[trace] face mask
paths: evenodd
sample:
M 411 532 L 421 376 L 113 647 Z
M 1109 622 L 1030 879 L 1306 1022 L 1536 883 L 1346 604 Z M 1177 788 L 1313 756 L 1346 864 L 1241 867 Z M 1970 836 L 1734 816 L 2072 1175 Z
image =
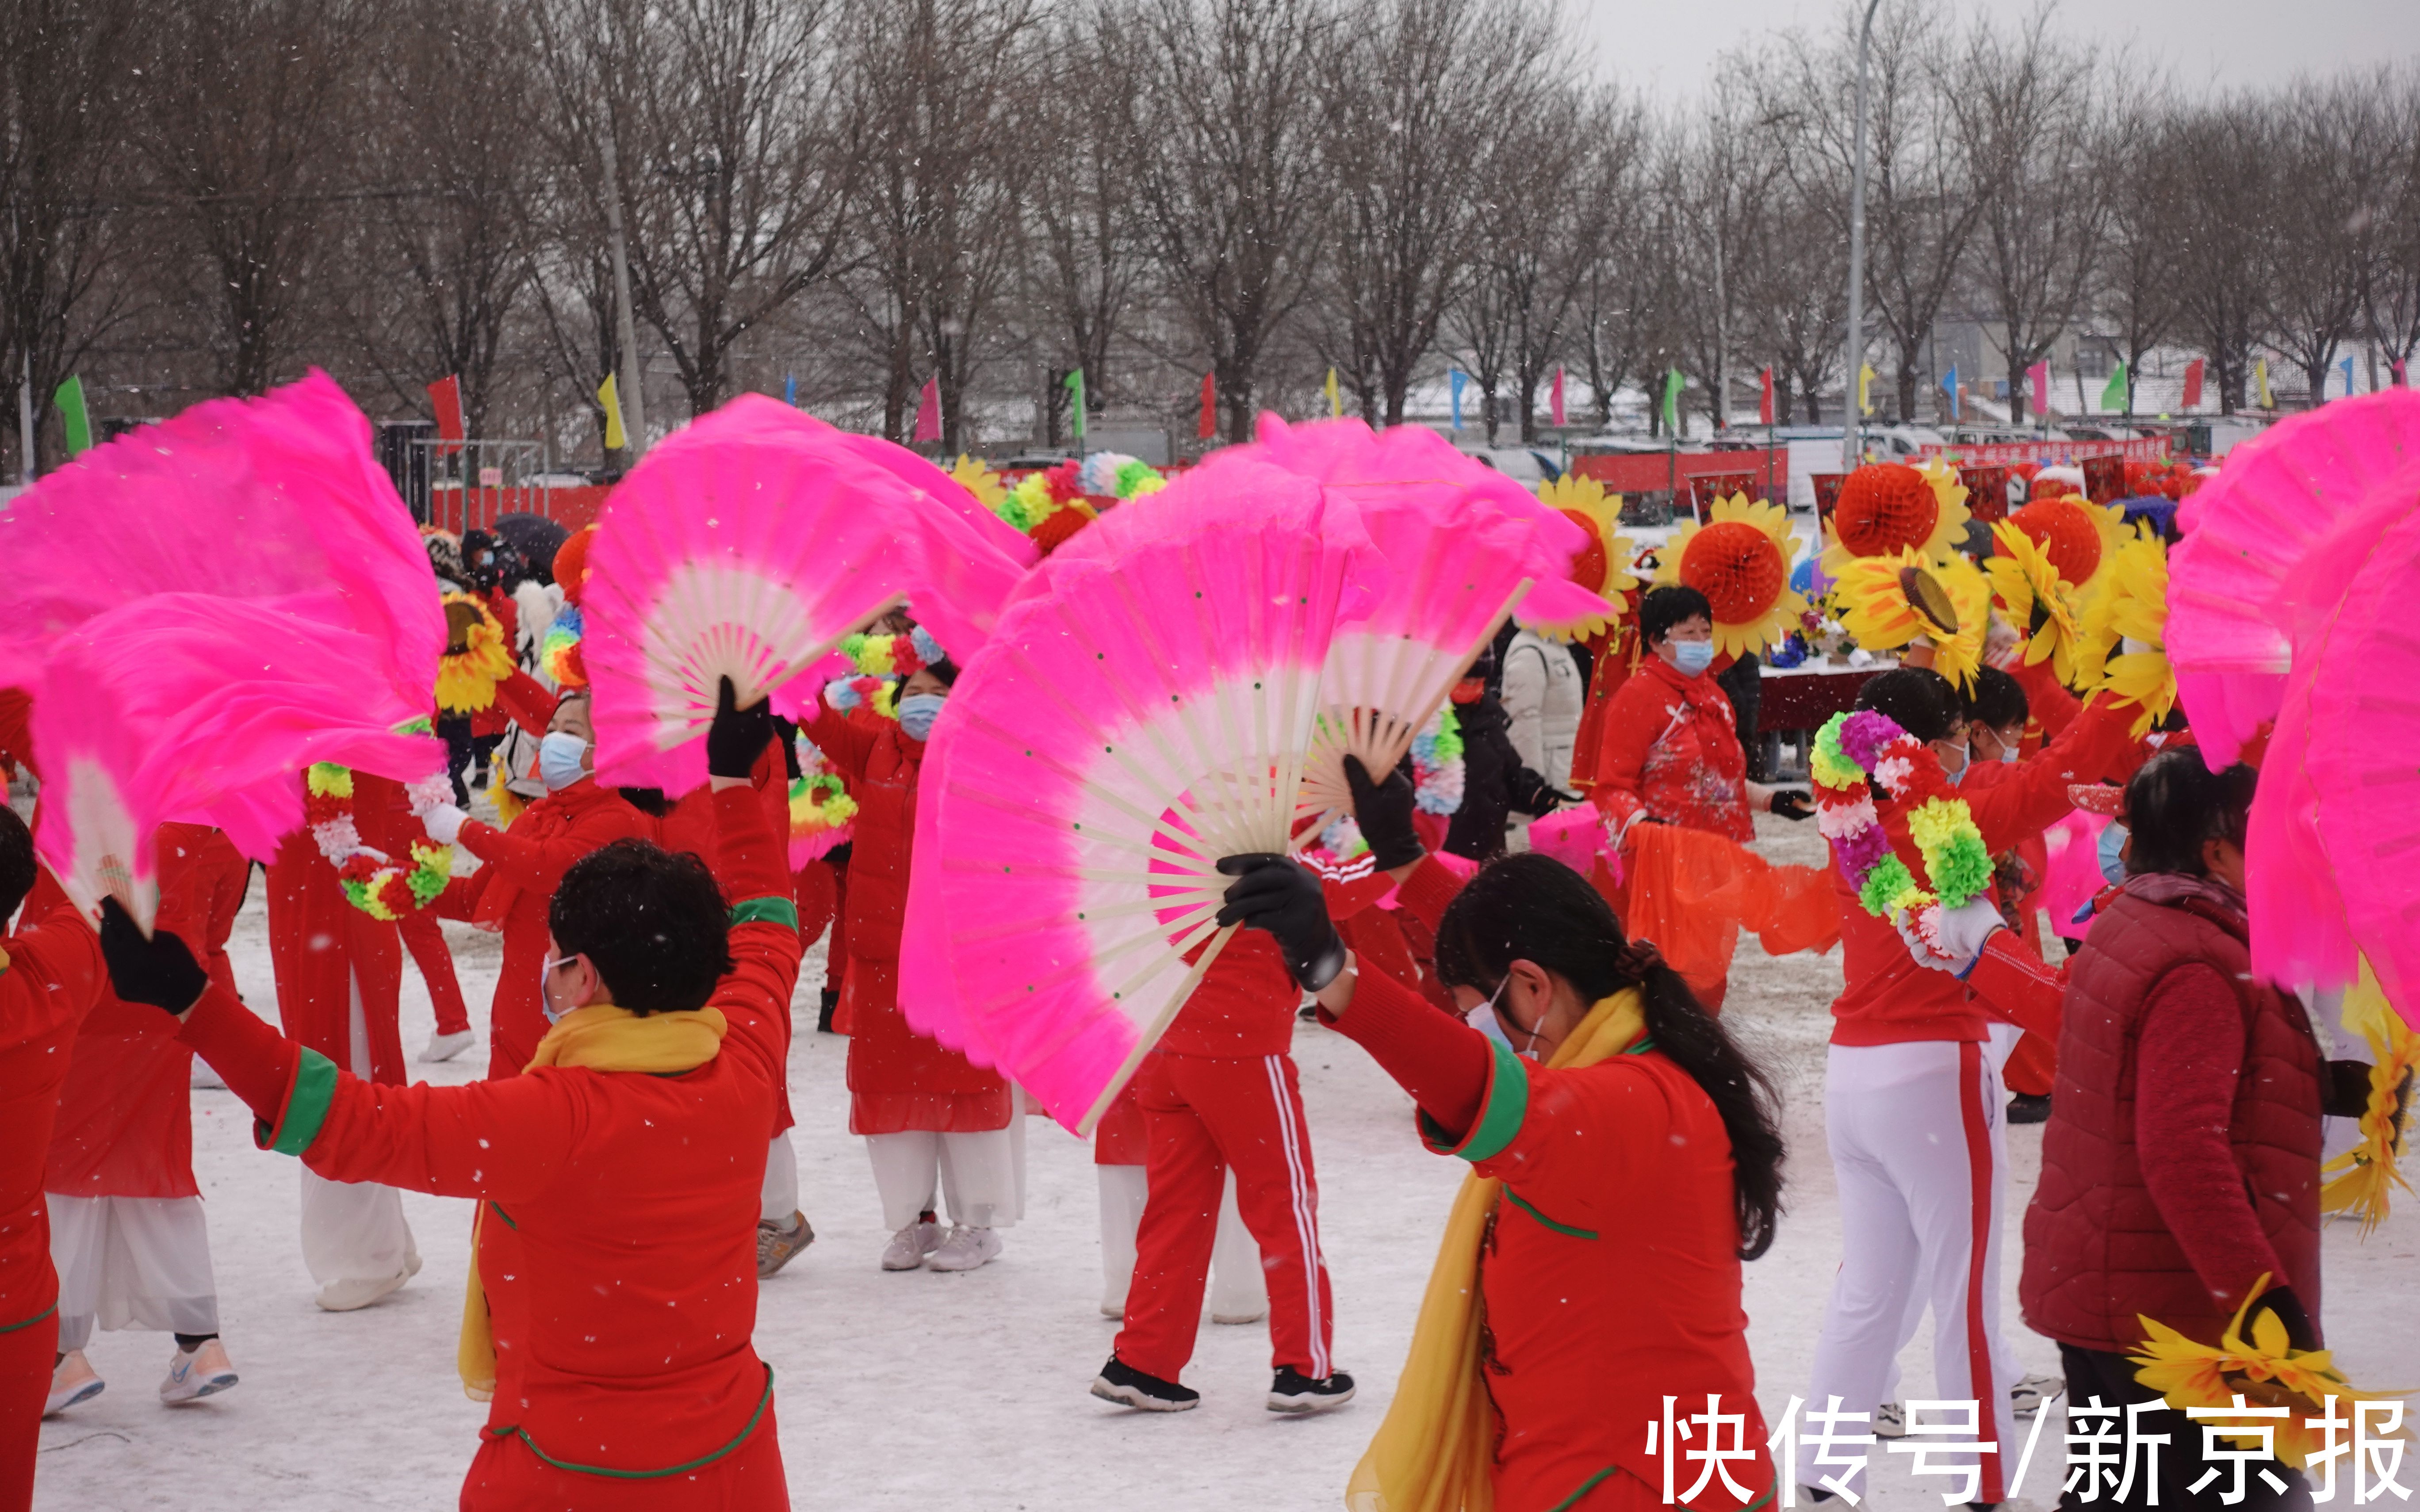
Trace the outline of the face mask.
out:
M 2125 826 L 2114 821 L 2103 828 L 2097 841 L 2097 857 L 2101 873 L 2111 886 L 2122 885 L 2127 877 L 2121 853 L 2128 838 L 2128 832 Z
M 548 991 L 555 970 L 572 960 L 579 958 L 575 955 L 547 961 L 542 964 L 539 982 L 542 1010 L 550 1025 L 557 1024 L 575 1009 L 570 1008 L 557 1008 Z
M 583 767 L 588 742 L 577 734 L 567 732 L 551 732 L 541 739 L 537 764 L 541 780 L 551 794 L 575 784 L 585 775 Z
M 1687 676 L 1694 677 L 1703 674 L 1710 667 L 1714 656 L 1714 648 L 1711 640 L 1701 641 L 1668 641 L 1672 653 L 1671 660 L 1676 669 Z
M 1495 1042 L 1516 1056 L 1535 1059 L 1536 1030 L 1528 1033 L 1529 1049 L 1523 1049 L 1513 1044 L 1496 1011 L 1496 1006 L 1509 985 L 1509 975 L 1486 1003 L 1472 1011 L 1466 1022 Z
M 1965 743 L 1961 743 L 1955 748 L 1957 763 L 1953 769 L 1947 759 L 1943 757 L 1943 765 L 1949 779 L 1954 786 L 1962 781 L 1971 759 L 1971 747 Z
M 2020 753 L 2016 746 L 2003 745 L 1998 755 L 1998 761 L 2003 764 L 2016 764 L 2020 758 Z
M 919 694 L 901 699 L 897 706 L 898 718 L 903 732 L 911 738 L 921 741 L 927 739 L 946 701 L 945 696 L 937 694 Z

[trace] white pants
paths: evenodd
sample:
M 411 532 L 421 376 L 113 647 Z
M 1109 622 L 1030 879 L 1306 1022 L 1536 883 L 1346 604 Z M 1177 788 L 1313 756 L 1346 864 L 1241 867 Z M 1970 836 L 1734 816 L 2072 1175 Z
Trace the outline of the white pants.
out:
M 1830 1046 L 1826 1082 L 1827 1138 L 1838 1186 L 1844 1249 L 1815 1356 L 1807 1403 L 1820 1410 L 1838 1395 L 1843 1412 L 1871 1413 L 1895 1374 L 1895 1358 L 1915 1295 L 1930 1305 L 1934 1319 L 1935 1400 L 1978 1403 L 1981 1438 L 1999 1447 L 1982 1454 L 1980 1484 L 1969 1500 L 2005 1501 L 2006 1478 L 2022 1451 L 2008 1395 L 2022 1374 L 2003 1331 L 1999 1298 L 2000 1221 L 2006 1180 L 2004 1090 L 1988 1044 L 1922 1041 L 1880 1046 Z M 1812 1486 L 1838 1471 L 1813 1467 L 1814 1449 L 1802 1447 L 1798 1483 Z M 1943 1445 L 1974 1439 L 1956 1435 L 1931 1440 Z M 1946 1414 L 1928 1412 L 1925 1422 L 1943 1423 Z
M 1230 1168 L 1226 1176 L 1212 1260 L 1209 1309 L 1214 1319 L 1254 1319 L 1267 1312 L 1267 1291 L 1258 1244 L 1243 1223 L 1238 1211 L 1234 1172 Z M 1123 1314 L 1137 1257 L 1137 1232 L 1148 1194 L 1146 1165 L 1102 1165 L 1094 1166 L 1098 1181 L 1104 1281 L 1103 1311 Z
M 801 1211 L 795 1152 L 786 1131 L 770 1139 L 761 1194 L 760 1217 L 762 1221 L 785 1225 L 794 1212 Z
M 201 1198 L 81 1197 L 48 1194 L 52 1257 L 58 1275 L 58 1349 L 63 1351 L 85 1349 L 95 1326 L 113 1331 L 134 1329 L 203 1335 L 219 1332 L 219 1312 L 206 1224 Z
M 978 1133 L 908 1132 L 865 1136 L 886 1227 L 893 1231 L 914 1225 L 923 1213 L 936 1211 L 937 1180 L 952 1224 L 976 1227 L 1008 1227 L 1021 1218 L 1024 1203 L 1025 1162 L 1022 1098 L 1016 1098 L 1008 1128 Z
M 381 1281 L 417 1267 L 419 1257 L 403 1213 L 399 1190 L 379 1184 L 331 1181 L 303 1166 L 301 1170 L 301 1224 L 303 1258 L 314 1282 L 322 1288 L 339 1281 Z M 365 1008 L 357 979 L 350 979 L 349 1041 L 351 1075 L 365 1082 L 372 1079 Z

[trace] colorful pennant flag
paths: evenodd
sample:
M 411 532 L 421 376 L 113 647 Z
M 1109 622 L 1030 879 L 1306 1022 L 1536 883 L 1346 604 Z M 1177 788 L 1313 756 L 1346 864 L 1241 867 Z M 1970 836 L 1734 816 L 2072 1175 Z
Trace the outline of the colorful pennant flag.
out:
M 1940 386 L 1947 395 L 1951 418 L 1954 422 L 1962 417 L 1962 395 L 1958 369 L 1953 363 L 1940 381 Z
M 2048 417 L 2050 407 L 2050 365 L 2047 359 L 2034 363 L 2027 371 L 2027 381 L 2032 413 L 2037 420 Z
M 597 396 L 605 417 L 604 447 L 608 451 L 621 451 L 627 449 L 628 443 L 620 405 L 615 375 L 609 374 L 597 390 Z
M 1775 424 L 1775 389 L 1772 366 L 1768 364 L 1761 370 L 1760 423 L 1769 426 Z
M 2258 408 L 2266 409 L 2274 408 L 2268 372 L 2268 365 L 2264 357 L 2255 359 L 2254 371 L 2255 387 Z
M 2131 385 L 2126 363 L 2121 359 L 2115 365 L 2100 397 L 2099 408 L 2103 410 L 2127 410 L 2131 406 Z
M 2180 409 L 2187 410 L 2195 409 L 2202 403 L 2205 371 L 2205 360 L 2197 357 L 2189 362 L 2184 372 Z
M 80 376 L 71 375 L 54 390 L 53 403 L 61 415 L 68 456 L 72 457 L 92 447 L 92 438 L 84 388 Z
M 1450 410 L 1450 428 L 1457 432 L 1463 429 L 1463 395 L 1468 377 L 1460 369 L 1451 369 L 1449 374 Z
M 1327 369 L 1325 384 L 1325 392 L 1332 418 L 1342 418 L 1341 390 L 1336 369 L 1332 366 Z
M 2345 395 L 2349 397 L 2354 393 L 2354 358 L 2349 354 L 2337 364 L 2343 376 L 2345 384 Z
M 1063 382 L 1071 394 L 1070 425 L 1072 437 L 1080 442 L 1086 435 L 1087 420 L 1087 406 L 1085 381 L 1082 368 L 1072 369 Z M 936 423 L 936 433 L 938 437 L 938 397 L 935 402 Z
M 1677 367 L 1668 370 L 1665 380 L 1661 407 L 1663 424 L 1668 434 L 1677 439 L 1680 432 L 1680 397 L 1685 381 L 1683 373 Z
M 797 392 L 795 373 L 785 373 L 784 387 L 784 403 L 795 408 L 797 403 L 796 393 Z
M 1565 369 L 1559 365 L 1554 374 L 1550 393 L 1550 421 L 1553 425 L 1559 427 L 1566 425 L 1565 387 Z
M 927 379 L 921 392 L 911 435 L 911 444 L 931 441 L 939 441 L 942 438 L 942 419 L 937 374 Z
M 1860 416 L 1871 416 L 1875 409 L 1870 399 L 1870 387 L 1877 375 L 1873 366 L 1869 363 L 1861 364 L 1857 381 L 1857 404 Z
M 1215 373 L 1204 373 L 1201 384 L 1201 398 L 1198 438 L 1202 440 L 1215 440 L 1218 433 Z
M 458 375 L 449 375 L 426 387 L 431 401 L 442 454 L 460 450 L 466 432 Z

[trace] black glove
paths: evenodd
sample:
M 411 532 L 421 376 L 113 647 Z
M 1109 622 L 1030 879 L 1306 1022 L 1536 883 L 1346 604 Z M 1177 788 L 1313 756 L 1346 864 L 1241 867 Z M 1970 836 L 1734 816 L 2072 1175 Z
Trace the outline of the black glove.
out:
M 170 932 L 162 929 L 147 939 L 133 919 L 114 898 L 103 899 L 100 941 L 114 992 L 121 1000 L 157 1007 L 174 1014 L 191 1009 L 209 985 L 209 979 L 182 940 Z
M 1342 765 L 1351 794 L 1354 815 L 1377 868 L 1388 871 L 1416 862 L 1426 853 L 1414 826 L 1415 796 L 1413 784 L 1400 769 L 1391 771 L 1384 782 L 1373 782 L 1367 770 L 1356 756 L 1346 755 Z
M 730 779 L 750 779 L 755 762 L 774 736 L 774 722 L 768 699 L 762 699 L 745 710 L 736 708 L 736 690 L 729 677 L 721 678 L 717 711 L 706 736 L 707 767 L 711 777 Z
M 2299 1298 L 2289 1288 L 2278 1286 L 2261 1293 L 2247 1311 L 2242 1335 L 2251 1339 L 2255 1324 L 2263 1311 L 2272 1312 L 2285 1327 L 2289 1346 L 2300 1352 L 2319 1349 L 2318 1336 Z
M 1306 991 L 1316 992 L 1327 985 L 1343 968 L 1346 949 L 1328 916 L 1321 884 L 1316 874 L 1286 856 L 1263 852 L 1224 856 L 1217 863 L 1219 873 L 1240 878 L 1227 889 L 1216 921 L 1222 926 L 1239 923 L 1268 932 L 1279 945 L 1293 979 Z
M 780 743 L 783 754 L 786 778 L 793 782 L 804 776 L 795 744 L 799 727 L 793 721 L 775 716 L 773 719 L 775 737 Z
M 1808 795 L 1794 790 L 1776 790 L 1769 799 L 1769 809 L 1772 813 L 1794 821 L 1803 821 L 1815 815 L 1816 810 L 1808 800 Z

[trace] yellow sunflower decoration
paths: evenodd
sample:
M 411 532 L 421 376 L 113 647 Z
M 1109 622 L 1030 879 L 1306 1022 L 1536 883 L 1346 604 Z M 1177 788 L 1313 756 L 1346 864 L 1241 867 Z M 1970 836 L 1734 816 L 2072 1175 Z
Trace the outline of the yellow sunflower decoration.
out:
M 2165 543 L 2147 529 L 2116 548 L 2086 602 L 2077 662 L 2078 686 L 2087 690 L 2087 702 L 2102 693 L 2135 703 L 2141 711 L 2132 732 L 2139 739 L 2172 710 L 2177 701 L 2177 680 L 2164 646 L 2168 576 Z
M 512 674 L 516 666 L 511 650 L 504 644 L 504 628 L 486 605 L 471 595 L 458 593 L 442 595 L 448 636 L 445 650 L 441 658 L 434 695 L 441 713 L 458 717 L 486 710 L 493 704 L 497 684 Z
M 1825 576 L 1838 579 L 1852 561 L 1865 557 L 1895 557 L 1911 548 L 1934 561 L 1952 555 L 1971 518 L 1965 501 L 1968 492 L 1952 468 L 1934 460 L 1919 468 L 1900 463 L 1876 463 L 1860 466 L 1845 479 L 1825 531 L 1826 547 L 1820 563 Z
M 1833 600 L 1841 609 L 1841 624 L 1859 645 L 1871 650 L 1899 649 L 1924 636 L 1933 648 L 1933 669 L 1961 687 L 1970 686 L 1981 663 L 1990 620 L 1992 586 L 1968 559 L 1954 554 L 1945 561 L 1931 559 L 1913 547 L 1891 556 L 1852 558 L 1834 588 Z
M 2080 647 L 2081 626 L 2075 591 L 2040 546 L 2023 531 L 2004 519 L 1992 526 L 1998 551 L 1982 564 L 2002 614 L 2024 636 L 2024 660 L 2029 666 L 2050 661 L 2060 682 L 2073 685 Z
M 987 508 L 996 510 L 1007 498 L 1007 490 L 999 474 L 979 459 L 962 453 L 950 471 L 950 476 Z
M 1634 544 L 1619 533 L 1622 496 L 1606 494 L 1596 479 L 1567 472 L 1562 478 L 1541 483 L 1540 499 L 1589 532 L 1592 541 L 1574 561 L 1570 574 L 1577 584 L 1618 605 L 1639 582 L 1632 571 Z
M 1708 599 L 1714 617 L 1714 640 L 1717 655 L 1747 656 L 1782 641 L 1807 607 L 1805 598 L 1788 585 L 1792 563 L 1801 546 L 1784 510 L 1767 501 L 1750 502 L 1744 494 L 1713 502 L 1708 524 L 1685 520 L 1668 539 L 1655 580 L 1658 585 L 1683 584 L 1696 589 Z
M 2360 961 L 2357 984 L 2345 999 L 2340 1019 L 2347 1030 L 2367 1041 L 2372 1054 L 2367 1102 L 2358 1122 L 2360 1143 L 2322 1165 L 2321 1175 L 2331 1178 L 2320 1191 L 2322 1212 L 2350 1211 L 2360 1217 L 2364 1238 L 2388 1216 L 2391 1188 L 2413 1189 L 2396 1167 L 2401 1140 L 2402 1112 L 2396 1094 L 2402 1080 L 2420 1069 L 2420 1041 L 2389 1004 L 2365 955 Z
M 2078 595 L 2078 602 L 2099 585 L 2101 574 L 2128 538 L 2121 507 L 2097 505 L 2080 493 L 2037 500 L 2011 512 L 2007 520 L 2038 545 Z
M 2239 1394 L 2254 1406 L 2289 1408 L 2286 1417 L 2257 1420 L 2264 1426 L 2237 1433 L 2218 1428 L 2219 1435 L 2245 1447 L 2258 1448 L 2264 1432 L 2272 1434 L 2271 1453 L 2289 1468 L 2304 1469 L 2311 1454 L 2327 1446 L 2321 1431 L 2306 1426 L 2305 1419 L 2322 1417 L 2325 1399 L 2333 1396 L 2341 1403 L 2391 1399 L 2395 1394 L 2358 1391 L 2334 1365 L 2329 1351 L 2292 1350 L 2283 1321 L 2264 1310 L 2247 1340 L 2242 1331 L 2247 1312 L 2272 1280 L 2265 1273 L 2255 1284 L 2215 1346 L 2202 1344 L 2148 1317 L 2138 1317 L 2147 1335 L 2131 1355 L 2139 1383 L 2160 1393 L 2173 1410 L 2230 1408 Z

